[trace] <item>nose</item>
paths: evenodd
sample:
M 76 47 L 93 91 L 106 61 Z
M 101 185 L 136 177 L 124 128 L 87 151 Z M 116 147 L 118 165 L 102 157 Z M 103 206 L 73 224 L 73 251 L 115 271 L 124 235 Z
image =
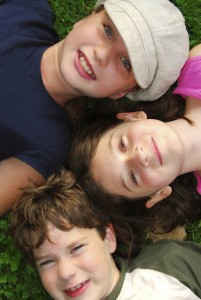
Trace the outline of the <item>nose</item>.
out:
M 67 261 L 61 260 L 63 261 L 59 262 L 58 267 L 58 277 L 63 280 L 67 280 L 74 276 L 76 273 L 76 267 L 73 263 L 68 260 L 69 261 L 65 260 Z
M 129 153 L 128 162 L 132 167 L 139 166 L 144 167 L 148 167 L 148 158 L 146 154 L 146 153 L 141 146 L 135 146 L 134 149 L 134 151 L 132 151 Z
M 94 47 L 93 51 L 95 59 L 102 67 L 108 66 L 107 65 L 110 61 L 112 57 L 112 46 L 108 44 L 100 43 L 102 44 L 99 44 L 95 47 Z

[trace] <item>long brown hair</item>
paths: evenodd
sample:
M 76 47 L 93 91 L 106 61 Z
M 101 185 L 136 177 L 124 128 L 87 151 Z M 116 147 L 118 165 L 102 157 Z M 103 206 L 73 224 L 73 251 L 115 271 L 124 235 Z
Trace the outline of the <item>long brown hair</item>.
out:
M 145 209 L 145 203 L 148 198 L 131 200 L 114 194 L 109 193 L 94 180 L 91 171 L 91 162 L 96 150 L 99 141 L 102 136 L 107 130 L 112 128 L 121 122 L 116 117 L 116 113 L 124 111 L 137 111 L 142 110 L 146 112 L 149 118 L 155 118 L 165 122 L 174 120 L 183 117 L 185 108 L 185 102 L 180 96 L 173 96 L 169 93 L 167 93 L 155 102 L 141 102 L 131 103 L 115 102 L 107 100 L 101 101 L 90 109 L 78 122 L 73 135 L 73 142 L 70 155 L 70 166 L 72 171 L 76 173 L 83 188 L 94 198 L 94 195 L 99 195 L 99 201 L 96 201 L 95 205 L 101 206 L 103 210 L 108 211 L 111 215 L 115 216 L 117 208 L 126 203 L 127 209 L 127 216 L 132 215 L 140 224 L 139 228 L 155 231 L 159 228 L 157 224 L 161 224 L 160 228 L 161 232 L 168 232 L 174 229 L 177 225 L 181 225 L 185 224 L 187 220 L 195 220 L 201 218 L 201 205 L 200 196 L 196 193 L 195 184 L 195 179 L 193 174 L 187 174 L 180 176 L 171 184 L 173 191 L 171 195 L 166 199 L 149 209 Z

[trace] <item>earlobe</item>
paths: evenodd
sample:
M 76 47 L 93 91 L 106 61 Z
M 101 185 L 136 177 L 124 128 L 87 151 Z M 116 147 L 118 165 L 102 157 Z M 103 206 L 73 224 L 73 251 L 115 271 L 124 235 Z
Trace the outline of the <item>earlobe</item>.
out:
M 116 249 L 117 244 L 116 241 L 116 237 L 114 229 L 112 224 L 109 224 L 107 228 L 106 226 L 106 230 L 105 241 L 107 243 L 108 249 L 110 253 L 114 253 Z
M 163 188 L 151 196 L 149 200 L 147 201 L 145 206 L 147 207 L 145 208 L 150 208 L 156 204 L 157 203 L 168 197 L 172 192 L 172 188 L 169 186 L 167 186 Z
M 143 120 L 147 119 L 147 116 L 145 112 L 143 111 L 137 111 L 133 112 L 119 113 L 116 115 L 118 119 L 123 120 L 127 122 L 128 121 Z

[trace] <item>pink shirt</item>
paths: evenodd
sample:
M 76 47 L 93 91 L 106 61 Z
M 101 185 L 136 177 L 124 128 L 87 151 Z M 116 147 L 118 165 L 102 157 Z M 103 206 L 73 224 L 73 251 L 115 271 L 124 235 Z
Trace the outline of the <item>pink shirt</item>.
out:
M 178 86 L 173 92 L 173 94 L 177 94 L 181 95 L 185 100 L 185 96 L 190 96 L 199 99 L 201 99 L 201 56 L 195 56 L 197 57 L 190 58 L 188 59 L 183 68 L 181 72 L 180 76 L 178 80 Z M 200 195 L 201 193 L 201 176 L 195 172 L 195 175 L 197 179 L 197 190 Z
M 183 68 L 179 77 L 178 82 L 178 86 L 173 92 L 173 94 L 178 94 L 185 98 L 185 96 L 190 96 L 199 99 L 201 99 L 201 56 L 197 56 L 189 59 L 188 59 Z

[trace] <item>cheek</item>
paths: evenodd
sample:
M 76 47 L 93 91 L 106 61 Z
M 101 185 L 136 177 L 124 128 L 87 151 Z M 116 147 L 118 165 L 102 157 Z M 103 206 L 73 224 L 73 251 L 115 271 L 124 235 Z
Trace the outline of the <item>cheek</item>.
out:
M 110 266 L 109 262 L 109 258 L 110 254 L 109 254 L 108 250 L 102 248 L 102 245 L 99 246 L 99 247 L 94 250 L 82 264 L 83 268 L 85 267 L 85 270 L 91 273 L 92 273 L 97 277 L 105 275 L 105 270 Z
M 163 172 L 154 172 L 150 170 L 147 170 L 147 172 L 142 174 L 141 175 L 141 179 L 144 185 L 151 188 L 155 189 L 157 188 L 161 188 L 161 184 L 162 186 L 164 182 L 164 174 L 161 173 Z
M 41 274 L 39 274 L 43 285 L 46 290 L 51 293 L 51 291 L 55 288 L 56 282 L 57 281 L 55 276 L 53 272 L 45 272 Z
M 151 193 L 156 191 L 156 189 L 160 189 L 168 185 L 172 182 L 172 176 L 170 171 L 168 174 L 168 170 L 161 170 L 159 171 L 153 171 L 147 172 L 147 174 L 142 176 L 143 184 L 153 190 L 150 190 L 150 194 Z

